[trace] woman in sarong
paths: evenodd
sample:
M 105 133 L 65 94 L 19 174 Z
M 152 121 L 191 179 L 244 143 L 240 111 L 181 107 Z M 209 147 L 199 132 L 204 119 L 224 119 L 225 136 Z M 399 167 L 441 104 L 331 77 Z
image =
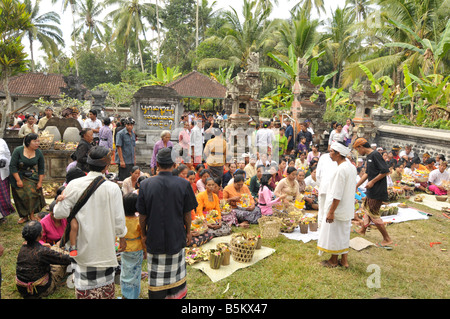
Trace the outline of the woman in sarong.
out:
M 10 174 L 9 167 L 11 156 L 9 149 L 5 141 L 0 138 L 0 223 L 5 221 L 4 217 L 5 217 L 15 212 L 15 210 L 11 203 L 10 187 L 9 176 Z
M 42 185 L 44 177 L 45 165 L 43 154 L 39 148 L 40 142 L 37 134 L 31 133 L 24 138 L 24 145 L 17 147 L 13 152 L 10 164 L 10 175 L 11 190 L 15 205 L 20 217 L 18 223 L 24 223 L 30 219 L 35 220 L 34 214 L 40 212 L 46 205 L 42 189 Z
M 279 182 L 277 186 L 274 191 L 275 197 L 279 197 L 283 195 L 286 195 L 283 201 L 284 205 L 287 206 L 295 203 L 295 200 L 302 197 L 300 190 L 299 184 L 297 180 L 297 175 L 298 173 L 295 167 L 288 167 L 287 172 L 287 176 Z
M 226 220 L 229 224 L 233 224 L 237 226 L 244 227 L 248 227 L 249 224 L 256 224 L 261 216 L 261 211 L 259 207 L 255 205 L 255 202 L 248 187 L 244 183 L 244 175 L 236 175 L 232 184 L 225 187 L 224 190 L 224 199 L 226 199 L 230 205 L 232 209 L 231 213 L 227 215 Z
M 16 272 L 16 285 L 19 292 L 24 299 L 38 299 L 50 295 L 57 289 L 58 285 L 62 280 L 65 272 L 63 271 L 64 267 L 59 267 L 58 265 L 68 266 L 72 261 L 68 254 L 51 249 L 40 244 L 39 241 L 41 237 L 42 227 L 38 221 L 32 221 L 25 225 L 22 231 L 22 235 L 26 242 L 21 248 L 17 257 Z
M 220 208 L 220 203 L 219 198 L 214 192 L 216 184 L 213 178 L 208 178 L 206 181 L 206 191 L 200 193 L 196 196 L 198 204 L 196 211 L 197 211 L 197 216 L 203 216 L 207 221 L 208 232 L 212 234 L 214 238 L 215 237 L 223 236 L 231 234 L 231 226 L 226 223 L 223 223 Z M 213 216 L 213 210 L 216 215 L 217 216 Z M 212 221 L 215 220 L 215 223 Z

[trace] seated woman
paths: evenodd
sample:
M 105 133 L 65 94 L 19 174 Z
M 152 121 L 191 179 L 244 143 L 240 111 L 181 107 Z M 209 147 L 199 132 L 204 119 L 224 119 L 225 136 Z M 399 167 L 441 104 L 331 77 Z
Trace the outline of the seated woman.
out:
M 287 176 L 279 182 L 275 189 L 274 193 L 276 197 L 281 197 L 282 195 L 286 195 L 283 200 L 285 207 L 295 203 L 295 200 L 302 197 L 299 184 L 297 180 L 297 175 L 298 173 L 296 167 L 288 167 L 287 172 Z
M 419 169 L 420 161 L 419 157 L 414 157 L 407 163 L 405 168 L 404 171 L 405 175 L 409 176 L 413 179 L 415 188 L 421 191 L 426 192 L 426 185 L 424 186 L 421 181 L 422 176 L 417 170 Z
M 219 200 L 219 201 L 223 199 L 222 179 L 219 177 L 212 178 L 214 179 L 215 184 L 213 192 L 218 196 Z
M 273 214 L 272 206 L 278 203 L 288 195 L 282 195 L 274 199 L 273 198 L 273 190 L 269 184 L 269 182 L 271 175 L 267 173 L 261 175 L 262 176 L 260 180 L 260 189 L 258 193 L 258 200 L 262 216 L 269 216 Z
M 255 200 L 258 200 L 259 193 L 260 187 L 260 181 L 262 177 L 264 170 L 265 167 L 263 165 L 259 165 L 256 170 L 256 175 L 251 178 L 250 181 L 249 189 L 252 195 Z M 270 175 L 269 178 L 271 177 Z
M 49 206 L 49 213 L 40 221 L 42 228 L 42 233 L 41 244 L 49 247 L 54 245 L 59 242 L 63 235 L 67 224 L 67 219 L 58 219 L 54 218 L 53 211 L 54 206 L 56 205 L 56 201 L 53 201 Z
M 208 178 L 206 181 L 206 191 L 200 193 L 196 196 L 198 204 L 196 211 L 196 216 L 202 216 L 207 222 L 208 232 L 212 234 L 214 238 L 227 235 L 231 233 L 231 226 L 226 223 L 223 223 L 220 208 L 220 201 L 218 196 L 214 192 L 217 185 L 213 178 Z M 212 216 L 212 211 L 215 211 L 216 216 Z
M 129 193 L 132 193 L 135 189 L 136 183 L 139 177 L 144 175 L 141 171 L 139 166 L 133 166 L 130 172 L 130 176 L 124 179 L 122 185 L 122 191 L 123 195 L 125 195 Z
M 62 265 L 66 266 L 70 264 L 72 260 L 68 254 L 61 253 L 41 245 L 38 241 L 41 239 L 42 227 L 38 221 L 31 221 L 24 226 L 22 232 L 22 236 L 26 241 L 22 246 L 17 256 L 16 271 L 16 285 L 19 292 L 24 299 L 39 299 L 48 296 L 54 292 L 60 283 L 64 275 L 63 267 L 57 267 L 57 265 Z
M 237 226 L 244 227 L 248 227 L 249 223 L 256 224 L 258 220 L 261 216 L 261 212 L 258 206 L 256 206 L 253 197 L 250 192 L 249 188 L 244 184 L 244 175 L 235 175 L 233 184 L 229 185 L 224 188 L 224 199 L 227 200 L 232 209 L 231 213 L 227 215 L 226 220 L 223 218 L 228 224 L 233 224 Z M 248 202 L 248 207 L 238 207 L 238 204 L 242 206 L 243 200 Z
M 448 190 L 444 188 L 444 184 L 446 184 L 450 185 L 450 174 L 446 171 L 447 167 L 447 163 L 446 161 L 442 161 L 439 165 L 439 167 L 431 172 L 430 172 L 428 180 L 429 185 L 429 190 L 436 195 L 446 195 Z
M 210 177 L 211 176 L 211 172 L 207 169 L 203 169 L 199 172 L 199 176 L 200 178 L 196 183 L 196 185 L 198 192 L 202 192 L 206 190 L 206 179 Z

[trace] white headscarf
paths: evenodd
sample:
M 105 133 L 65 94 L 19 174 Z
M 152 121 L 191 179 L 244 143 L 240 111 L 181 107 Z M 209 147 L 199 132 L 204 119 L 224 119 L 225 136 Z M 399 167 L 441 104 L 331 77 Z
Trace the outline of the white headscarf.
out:
M 341 154 L 342 156 L 347 157 L 350 153 L 350 149 L 342 144 L 337 142 L 333 142 L 335 143 L 332 143 L 331 148 L 332 149 L 337 152 Z

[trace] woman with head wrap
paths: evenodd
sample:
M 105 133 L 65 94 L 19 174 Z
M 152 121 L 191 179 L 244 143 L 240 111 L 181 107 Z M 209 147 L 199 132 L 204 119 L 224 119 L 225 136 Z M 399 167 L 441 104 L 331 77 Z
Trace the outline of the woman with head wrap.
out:
M 16 285 L 19 292 L 23 298 L 30 299 L 37 299 L 48 296 L 56 290 L 60 281 L 62 278 L 54 265 L 63 265 L 67 266 L 71 263 L 71 259 L 68 255 L 58 252 L 47 247 L 42 246 L 39 242 L 41 238 L 42 228 L 41 224 L 37 221 L 32 221 L 23 226 L 22 235 L 26 242 L 22 246 L 17 257 L 16 270 Z

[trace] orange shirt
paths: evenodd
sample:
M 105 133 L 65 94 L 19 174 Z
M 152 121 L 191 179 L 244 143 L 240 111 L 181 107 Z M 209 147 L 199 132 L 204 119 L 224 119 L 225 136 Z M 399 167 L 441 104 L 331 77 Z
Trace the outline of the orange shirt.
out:
M 232 198 L 237 196 L 241 197 L 244 194 L 248 194 L 248 196 L 250 200 L 250 204 L 252 207 L 255 203 L 250 191 L 247 185 L 244 184 L 241 188 L 239 192 L 236 190 L 233 182 L 233 184 L 228 185 L 224 188 L 223 193 L 223 198 L 225 199 Z M 233 203 L 230 203 L 230 206 L 235 207 Z
M 198 216 L 204 216 L 203 212 L 208 212 L 212 210 L 216 210 L 219 214 L 219 218 L 221 218 L 220 209 L 220 204 L 218 196 L 214 193 L 212 193 L 213 197 L 213 201 L 209 201 L 207 191 L 203 191 L 205 192 L 201 192 L 196 196 L 198 204 L 196 214 Z

